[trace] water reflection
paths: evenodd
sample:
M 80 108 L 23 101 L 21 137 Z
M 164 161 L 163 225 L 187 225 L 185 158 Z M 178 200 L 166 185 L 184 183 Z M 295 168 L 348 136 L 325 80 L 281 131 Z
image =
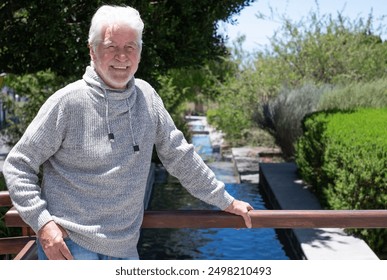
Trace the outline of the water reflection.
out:
M 195 147 L 196 152 L 206 161 L 210 160 L 215 157 L 210 139 L 211 138 L 207 135 L 202 135 L 198 134 L 200 135 L 193 135 L 191 139 L 192 143 Z
M 273 229 L 143 229 L 139 248 L 139 252 L 141 259 L 168 259 L 172 260 L 187 259 L 240 259 L 244 260 L 257 259 L 266 259 L 270 260 L 279 259 L 288 259 L 283 250 L 282 246 L 279 242 Z M 163 210 L 178 209 L 182 210 L 195 209 L 216 209 L 193 197 L 175 180 L 169 177 L 169 182 L 155 185 L 153 196 L 150 206 L 151 210 Z M 232 184 L 226 184 L 226 189 L 234 196 L 247 201 L 252 204 L 255 209 L 264 209 L 264 203 L 258 192 L 256 185 L 248 184 Z
M 227 229 L 143 229 L 138 248 L 141 259 L 162 260 L 201 259 L 206 260 L 216 259 L 255 260 L 267 260 L 288 259 L 274 229 Z M 210 135 L 202 133 L 205 126 L 200 126 L 203 120 L 190 121 L 190 126 L 201 132 L 192 137 L 192 142 L 197 151 L 215 173 L 217 178 L 226 183 L 226 190 L 236 198 L 247 201 L 256 209 L 266 209 L 256 184 L 238 184 L 235 177 L 233 163 L 225 161 L 219 161 L 220 153 L 213 153 Z M 153 189 L 152 197 L 148 209 L 153 210 L 176 210 L 217 209 L 195 198 L 184 189 L 177 180 L 159 169 L 156 175 L 156 183 Z

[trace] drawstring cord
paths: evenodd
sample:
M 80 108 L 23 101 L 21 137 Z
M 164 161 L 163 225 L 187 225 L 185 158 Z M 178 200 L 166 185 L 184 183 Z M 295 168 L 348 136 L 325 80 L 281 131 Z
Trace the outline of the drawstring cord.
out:
M 110 142 L 114 142 L 115 140 L 114 135 L 111 131 L 110 125 L 109 110 L 109 100 L 107 94 L 107 93 L 104 89 L 105 103 L 105 120 L 107 125 L 108 133 L 108 138 Z
M 105 102 L 105 117 L 108 133 L 108 137 L 109 141 L 113 143 L 115 140 L 114 134 L 111 130 L 110 124 L 109 109 L 109 99 L 106 90 L 104 90 Z M 129 124 L 130 132 L 132 137 L 133 149 L 135 153 L 139 152 L 140 150 L 139 146 L 136 142 L 135 140 L 133 128 L 132 123 L 132 118 L 130 105 L 129 100 L 127 97 L 126 102 L 128 107 L 129 119 Z
M 132 123 L 132 119 L 131 110 L 129 102 L 129 99 L 126 99 L 127 104 L 129 111 L 128 110 L 129 114 L 129 125 L 132 137 L 133 145 L 133 149 L 135 153 L 139 152 L 140 148 L 139 150 L 139 145 L 137 144 L 135 140 L 133 128 Z

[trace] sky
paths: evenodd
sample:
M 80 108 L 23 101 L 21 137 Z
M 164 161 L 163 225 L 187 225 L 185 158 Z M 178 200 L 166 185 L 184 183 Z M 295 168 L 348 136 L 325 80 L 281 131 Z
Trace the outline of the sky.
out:
M 232 46 L 232 42 L 240 35 L 246 35 L 246 40 L 242 46 L 244 50 L 251 52 L 255 50 L 264 49 L 269 43 L 269 38 L 273 36 L 275 30 L 279 29 L 281 25 L 279 21 L 258 19 L 256 15 L 259 12 L 269 16 L 271 8 L 277 14 L 284 15 L 295 22 L 299 21 L 303 18 L 307 17 L 310 11 L 319 11 L 320 16 L 330 14 L 336 19 L 338 13 L 353 20 L 361 18 L 367 19 L 371 11 L 374 18 L 373 23 L 375 27 L 382 23 L 387 27 L 387 0 L 318 0 L 318 7 L 315 0 L 256 0 L 249 6 L 244 8 L 239 14 L 231 17 L 238 22 L 234 25 L 220 22 L 218 32 L 229 36 L 228 46 Z M 381 35 L 384 40 L 387 38 L 387 29 L 382 32 L 376 33 Z

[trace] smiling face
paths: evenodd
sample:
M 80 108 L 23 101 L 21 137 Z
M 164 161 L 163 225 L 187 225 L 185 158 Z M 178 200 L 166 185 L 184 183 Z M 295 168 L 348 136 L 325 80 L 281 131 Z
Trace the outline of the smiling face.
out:
M 102 29 L 101 42 L 94 48 L 90 45 L 90 55 L 96 71 L 105 84 L 114 89 L 123 89 L 134 75 L 138 68 L 141 54 L 141 49 L 138 43 L 138 34 L 134 30 L 127 26 L 113 25 Z

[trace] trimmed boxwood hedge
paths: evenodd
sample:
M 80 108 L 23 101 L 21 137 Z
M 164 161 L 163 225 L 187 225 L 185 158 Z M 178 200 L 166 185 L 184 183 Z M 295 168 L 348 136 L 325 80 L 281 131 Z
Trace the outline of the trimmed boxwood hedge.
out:
M 324 207 L 330 209 L 387 209 L 387 108 L 379 109 L 362 109 L 351 111 L 340 111 L 320 112 L 307 116 L 303 122 L 304 135 L 296 142 L 296 161 L 302 179 L 309 184 L 316 193 Z M 387 249 L 387 229 L 357 229 L 351 231 L 365 240 L 377 253 Z

